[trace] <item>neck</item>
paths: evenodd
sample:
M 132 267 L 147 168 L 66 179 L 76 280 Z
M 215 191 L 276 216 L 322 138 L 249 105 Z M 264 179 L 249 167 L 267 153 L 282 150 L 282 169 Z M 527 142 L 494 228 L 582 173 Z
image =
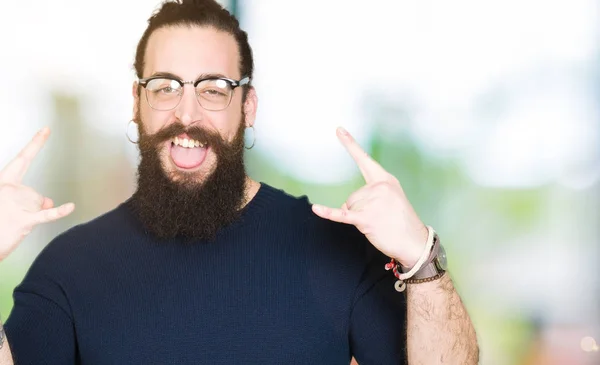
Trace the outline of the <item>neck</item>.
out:
M 246 176 L 245 183 L 245 194 L 244 199 L 240 208 L 241 209 L 242 209 L 248 205 L 256 195 L 257 194 L 259 189 L 260 189 L 260 183 L 252 179 L 248 176 Z

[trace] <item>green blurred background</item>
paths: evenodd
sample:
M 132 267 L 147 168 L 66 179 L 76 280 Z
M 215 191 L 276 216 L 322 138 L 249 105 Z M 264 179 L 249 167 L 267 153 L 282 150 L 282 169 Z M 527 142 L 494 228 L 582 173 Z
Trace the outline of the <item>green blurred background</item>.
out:
M 257 146 L 247 154 L 248 171 L 254 178 L 319 203 L 338 206 L 363 183 L 361 175 L 335 137 L 335 127 L 343 124 L 384 167 L 398 178 L 422 219 L 440 233 L 449 255 L 451 273 L 477 328 L 483 364 L 599 364 L 600 354 L 588 337 L 600 342 L 599 218 L 600 164 L 598 1 L 585 0 L 557 1 L 433 1 L 375 0 L 368 2 L 333 0 L 241 0 L 221 2 L 237 13 L 254 49 L 256 68 L 255 83 L 260 101 L 256 128 Z M 85 2 L 70 0 L 35 1 L 3 3 L 0 13 L 0 66 L 3 71 L 0 93 L 0 166 L 10 160 L 38 128 L 49 124 L 54 134 L 26 177 L 26 183 L 60 203 L 74 200 L 77 212 L 62 222 L 37 228 L 11 256 L 0 264 L 0 311 L 5 319 L 12 308 L 12 289 L 21 281 L 33 259 L 56 234 L 114 208 L 134 191 L 137 149 L 125 139 L 126 126 L 132 115 L 133 54 L 147 18 L 160 2 L 152 0 Z

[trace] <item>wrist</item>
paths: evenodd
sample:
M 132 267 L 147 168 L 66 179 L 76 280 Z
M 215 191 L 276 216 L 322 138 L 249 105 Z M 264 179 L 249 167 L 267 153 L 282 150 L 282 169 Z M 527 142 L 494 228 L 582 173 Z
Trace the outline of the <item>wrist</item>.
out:
M 418 284 L 427 281 L 439 279 L 447 270 L 447 262 L 446 253 L 440 242 L 439 236 L 434 233 L 434 240 L 430 256 L 428 258 L 425 262 L 414 274 L 411 278 L 406 281 L 409 284 Z M 402 271 L 404 268 L 400 267 Z
M 425 253 L 424 252 L 427 248 L 427 244 L 429 237 L 430 232 L 428 226 L 423 225 L 422 229 L 418 230 L 417 238 L 416 238 L 414 243 L 410 244 L 410 249 L 405 248 L 401 260 L 399 255 L 395 260 L 400 264 L 402 268 L 406 268 L 409 270 L 416 266 L 419 261 Z
M 436 280 L 443 276 L 446 270 L 446 257 L 445 252 L 439 241 L 439 237 L 432 227 L 427 226 L 428 236 L 425 248 L 417 262 L 411 269 L 403 266 L 393 258 L 385 267 L 386 270 L 393 270 L 394 275 L 398 280 L 395 285 L 396 290 L 400 292 L 404 291 L 407 284 L 419 284 L 425 282 Z
M 439 251 L 439 240 L 435 234 L 434 239 L 434 241 L 432 246 L 428 257 L 423 263 L 421 267 L 422 268 L 423 268 L 431 263 L 436 257 Z M 400 266 L 401 272 L 406 273 L 413 269 L 418 260 L 415 260 L 414 264 L 410 265 L 411 266 L 406 266 L 399 262 Z M 422 270 L 420 268 L 417 272 L 417 273 Z

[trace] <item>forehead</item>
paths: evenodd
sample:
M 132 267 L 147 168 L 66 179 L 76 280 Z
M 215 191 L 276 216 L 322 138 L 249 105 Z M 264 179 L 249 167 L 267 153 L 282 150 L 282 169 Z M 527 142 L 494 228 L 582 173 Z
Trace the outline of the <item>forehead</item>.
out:
M 169 72 L 177 75 L 186 80 L 193 80 L 202 74 L 221 74 L 234 79 L 239 79 L 239 54 L 237 44 L 233 36 L 226 32 L 218 31 L 211 27 L 183 26 L 161 28 L 153 32 L 148 41 L 145 58 L 144 78 L 156 72 Z

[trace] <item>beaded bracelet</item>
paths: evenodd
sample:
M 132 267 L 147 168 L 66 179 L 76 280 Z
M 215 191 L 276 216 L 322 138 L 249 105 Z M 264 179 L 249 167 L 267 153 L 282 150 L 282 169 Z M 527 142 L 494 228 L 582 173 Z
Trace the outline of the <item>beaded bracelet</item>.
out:
M 442 272 L 432 277 L 431 277 L 420 279 L 406 279 L 404 282 L 408 284 L 418 284 L 435 281 L 441 278 L 445 275 L 446 272 Z
M 406 284 L 405 280 L 410 279 L 417 272 L 418 272 L 429 257 L 431 253 L 434 243 L 435 232 L 431 226 L 427 226 L 428 232 L 428 237 L 426 245 L 424 252 L 415 265 L 406 273 L 400 273 L 398 269 L 400 265 L 396 260 L 392 258 L 390 262 L 385 265 L 385 270 L 392 270 L 395 277 L 398 279 L 394 285 L 395 289 L 399 292 L 403 292 L 406 288 Z

